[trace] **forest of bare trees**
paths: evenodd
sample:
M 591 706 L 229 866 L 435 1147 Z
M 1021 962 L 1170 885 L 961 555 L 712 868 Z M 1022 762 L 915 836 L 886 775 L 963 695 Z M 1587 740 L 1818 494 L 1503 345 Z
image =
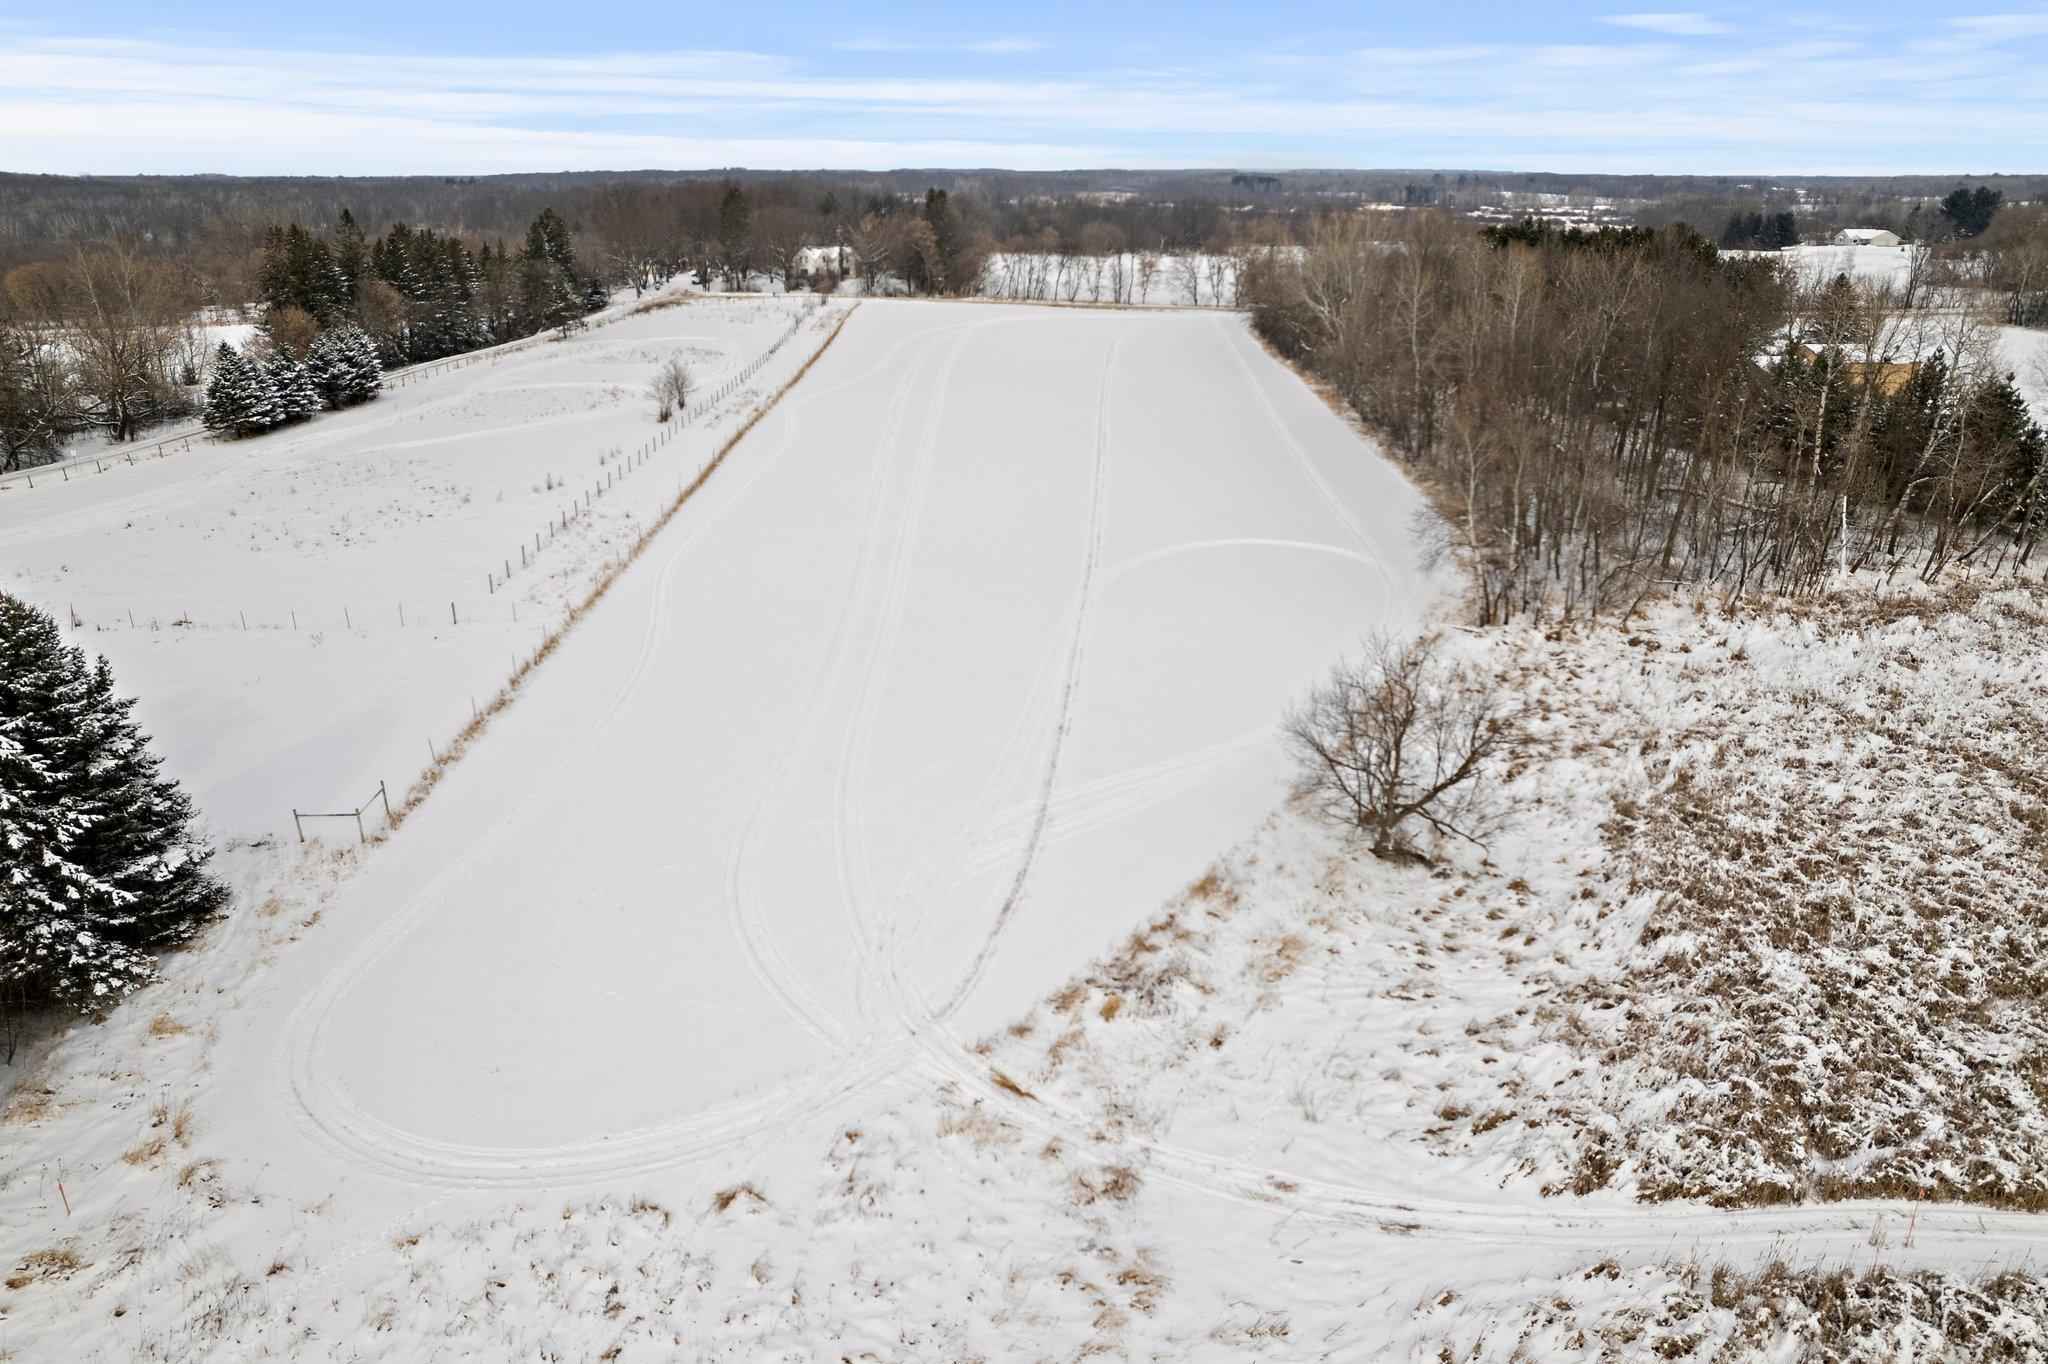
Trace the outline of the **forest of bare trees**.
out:
M 1810 592 L 1843 566 L 1933 572 L 1958 560 L 2006 568 L 2029 560 L 2044 517 L 2044 438 L 2007 376 L 1998 371 L 1988 329 L 1964 310 L 1908 308 L 1885 287 L 1841 278 L 1803 286 L 1771 259 L 1727 259 L 1690 230 L 1569 233 L 1537 229 L 1485 235 L 1441 214 L 1344 215 L 1319 219 L 1300 250 L 1254 254 L 1239 289 L 1263 336 L 1328 383 L 1434 486 L 1489 621 L 1548 605 L 1570 612 L 1625 611 L 1659 586 L 1683 581 Z
M 66 258 L 36 262 L 10 271 L 0 292 L 0 468 L 16 468 L 63 437 L 82 431 L 98 431 L 115 440 L 131 440 L 149 424 L 189 411 L 205 345 L 195 325 L 198 299 L 190 278 L 171 263 L 144 253 L 132 242 L 118 241 L 77 246 Z

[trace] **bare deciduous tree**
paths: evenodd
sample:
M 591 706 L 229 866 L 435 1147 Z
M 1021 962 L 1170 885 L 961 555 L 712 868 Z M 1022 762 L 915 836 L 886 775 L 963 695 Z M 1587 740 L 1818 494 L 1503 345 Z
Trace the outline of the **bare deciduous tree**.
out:
M 1297 790 L 1326 815 L 1364 834 L 1377 857 L 1416 856 L 1403 828 L 1418 823 L 1440 834 L 1478 843 L 1493 822 L 1485 795 L 1486 768 L 1514 742 L 1517 730 L 1507 698 L 1490 677 L 1450 659 L 1433 636 L 1404 642 L 1375 636 L 1360 657 L 1342 663 L 1287 721 L 1287 735 L 1303 769 Z
M 680 357 L 673 357 L 657 368 L 648 391 L 658 404 L 658 421 L 666 423 L 679 411 L 686 411 L 688 401 L 694 388 L 693 377 L 688 367 Z

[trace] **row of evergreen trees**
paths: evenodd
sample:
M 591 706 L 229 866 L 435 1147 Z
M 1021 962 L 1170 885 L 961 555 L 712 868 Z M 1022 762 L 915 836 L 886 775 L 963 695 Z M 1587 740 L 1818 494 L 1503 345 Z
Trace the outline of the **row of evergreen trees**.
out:
M 1775 364 L 1770 424 L 1789 450 L 1810 455 L 1831 476 L 1845 473 L 1853 455 L 1863 460 L 1864 495 L 1919 512 L 1937 492 L 1931 470 L 1978 469 L 1971 522 L 2028 531 L 2048 522 L 2048 432 L 2035 420 L 2011 373 L 1965 378 L 1939 349 L 1913 363 L 1902 379 L 1886 383 L 1873 367 L 1861 365 L 1860 347 L 1846 347 L 1820 333 L 1811 351 L 1794 345 Z
M 1800 244 L 1801 238 L 1796 213 L 1783 211 L 1768 215 L 1761 212 L 1732 213 L 1720 234 L 1719 245 L 1725 249 L 1778 250 Z
M 259 276 L 267 329 L 276 341 L 299 342 L 303 332 L 358 325 L 374 339 L 387 365 L 423 362 L 555 328 L 569 328 L 606 301 L 604 284 L 578 264 L 568 224 L 550 208 L 533 220 L 519 249 L 487 242 L 473 249 L 454 234 L 399 223 L 372 240 L 346 210 L 330 235 L 293 225 L 269 229 Z
M 193 831 L 190 800 L 160 770 L 130 712 L 133 702 L 116 696 L 109 666 L 64 643 L 52 618 L 10 596 L 0 593 L 0 1008 L 12 1022 L 21 1011 L 54 1004 L 95 1012 L 156 977 L 151 951 L 186 937 L 227 900 L 226 888 L 206 870 L 211 851 Z
M 376 397 L 382 386 L 382 368 L 375 343 L 358 327 L 347 325 L 319 333 L 308 345 L 304 361 L 296 360 L 288 349 L 280 345 L 266 361 L 243 353 L 224 341 L 218 349 L 206 392 L 203 421 L 211 429 L 236 436 L 249 435 L 310 416 L 324 407 L 338 409 Z

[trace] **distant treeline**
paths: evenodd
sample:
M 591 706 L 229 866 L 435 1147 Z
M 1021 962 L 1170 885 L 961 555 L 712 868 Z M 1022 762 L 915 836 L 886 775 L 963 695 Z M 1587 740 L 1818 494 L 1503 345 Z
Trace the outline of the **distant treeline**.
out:
M 596 273 L 579 265 L 567 223 L 551 209 L 544 209 L 529 223 L 523 243 L 514 251 L 501 240 L 470 247 L 453 234 L 399 223 L 378 237 L 369 237 L 346 208 L 326 235 L 295 224 L 271 227 L 265 236 L 259 278 L 264 330 L 272 342 L 304 360 L 316 336 L 338 326 L 357 326 L 375 342 L 386 365 L 425 361 L 572 324 L 605 302 L 606 289 Z
M 1917 241 L 1941 235 L 1939 200 L 1959 183 L 1955 177 L 1705 177 L 1451 170 L 1295 170 L 1247 174 L 1226 169 L 1023 172 L 991 169 L 777 172 L 736 170 L 604 172 L 459 177 L 67 177 L 0 174 L 0 273 L 24 263 L 67 258 L 77 246 L 126 237 L 184 268 L 206 305 L 239 306 L 255 301 L 262 241 L 276 223 L 332 224 L 346 208 L 372 234 L 400 223 L 432 228 L 470 244 L 516 239 L 534 217 L 550 206 L 568 222 L 581 247 L 608 203 L 622 195 L 713 216 L 726 186 L 739 186 L 754 204 L 832 205 L 820 215 L 827 240 L 888 204 L 916 206 L 932 188 L 984 224 L 999 249 L 1015 249 L 1051 230 L 1071 248 L 1084 226 L 1101 221 L 1121 230 L 1132 250 L 1176 252 L 1198 249 L 1267 220 L 1289 223 L 1334 204 L 1367 202 L 1465 210 L 1487 204 L 1532 209 L 1531 195 L 1584 205 L 1618 204 L 1636 225 L 1723 224 L 1733 215 L 1796 213 L 1802 238 L 1813 241 L 1843 226 L 1885 226 Z M 2048 197 L 2048 176 L 1969 177 L 1968 182 L 2014 203 Z
M 1769 257 L 1727 258 L 1690 229 L 1575 231 L 1529 225 L 1480 233 L 1445 215 L 1340 214 L 1319 220 L 1302 249 L 1251 255 L 1237 288 L 1264 336 L 1324 379 L 1437 489 L 1460 560 L 1473 569 L 1482 613 L 1494 620 L 1528 610 L 1625 611 L 1658 586 L 1687 581 L 1798 592 L 1818 589 L 1842 565 L 1935 571 L 1955 561 L 2012 566 L 2030 559 L 2048 516 L 2048 441 L 2002 369 L 1988 327 L 1956 309 L 1916 310 L 1885 287 L 1842 278 L 1804 285 Z

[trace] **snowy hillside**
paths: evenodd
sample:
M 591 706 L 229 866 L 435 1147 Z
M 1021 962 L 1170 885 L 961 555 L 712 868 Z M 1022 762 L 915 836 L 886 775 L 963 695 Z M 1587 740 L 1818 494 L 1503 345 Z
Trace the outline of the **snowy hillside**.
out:
M 6 1309 L 32 1333 L 89 1329 L 109 1348 L 178 1354 L 211 1330 L 252 1342 L 248 1290 L 377 1283 L 424 1206 L 447 1225 L 498 1218 L 538 1197 L 600 1199 L 621 1188 L 695 1207 L 725 1172 L 786 1150 L 799 1158 L 894 1087 L 921 1089 L 961 1065 L 957 1041 L 1014 1018 L 1192 877 L 1283 793 L 1276 720 L 1290 699 L 1365 628 L 1418 621 L 1437 593 L 1409 546 L 1420 498 L 1230 318 L 876 302 L 811 315 L 765 369 L 677 438 L 660 444 L 641 384 L 654 363 L 682 350 L 713 385 L 789 327 L 797 300 L 692 299 L 438 376 L 298 430 L 14 494 L 0 544 L 19 590 L 81 623 L 71 633 L 111 655 L 174 768 L 228 843 L 243 910 L 168 970 L 172 981 L 63 1043 L 10 1111 L 5 1255 L 29 1266 Z M 391 839 L 358 858 L 352 820 L 301 849 L 290 810 L 347 808 L 383 779 L 395 795 L 632 543 L 712 451 L 845 322 L 843 333 L 604 594 Z M 208 1246 L 176 1300 L 156 1293 L 192 1244 Z
M 1795 1339 L 2039 1357 L 2040 963 L 2038 699 L 2027 685 L 2048 633 L 2031 590 L 1863 584 L 1795 611 L 1662 602 L 1625 625 L 1451 631 L 1449 647 L 1523 699 L 1528 737 L 1493 774 L 1507 818 L 1489 844 L 1430 865 L 1373 860 L 1289 801 L 1280 716 L 1362 634 L 1447 618 L 1453 591 L 1416 548 L 1421 494 L 1228 314 L 679 295 L 572 336 L 447 369 L 304 428 L 0 496 L 0 570 L 108 656 L 224 844 L 236 910 L 112 1016 L 24 1057 L 0 1118 L 0 1322 L 16 1358 L 1270 1359 L 1780 1358 Z M 688 426 L 659 428 L 646 378 L 681 353 L 701 382 Z M 350 808 L 383 780 L 403 818 L 321 822 L 298 844 L 290 811 Z M 1927 823 L 1971 838 L 1969 859 L 1918 856 Z

